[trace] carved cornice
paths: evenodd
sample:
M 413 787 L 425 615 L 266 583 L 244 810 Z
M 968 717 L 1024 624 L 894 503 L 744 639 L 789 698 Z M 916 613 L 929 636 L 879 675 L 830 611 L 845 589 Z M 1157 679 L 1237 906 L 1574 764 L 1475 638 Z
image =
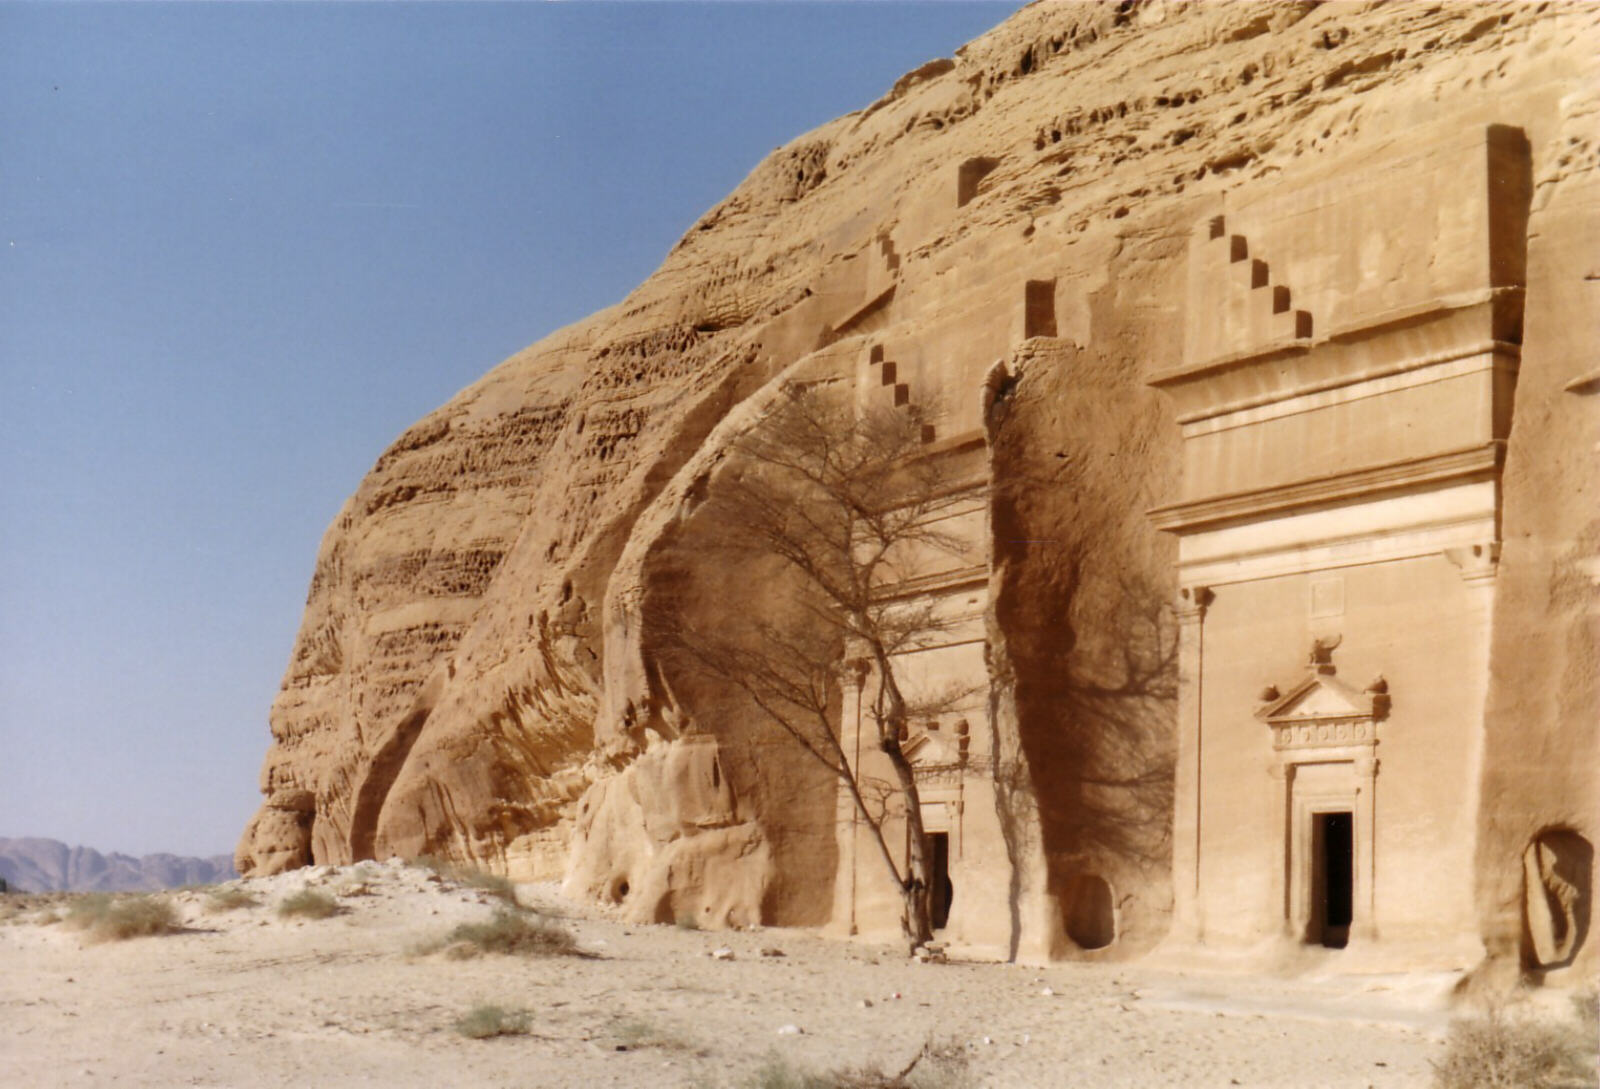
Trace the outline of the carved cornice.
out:
M 1433 455 L 1323 476 L 1290 484 L 1223 495 L 1151 509 L 1148 513 L 1157 529 L 1179 533 L 1234 522 L 1246 522 L 1267 514 L 1279 514 L 1301 508 L 1329 505 L 1433 483 L 1493 478 L 1503 464 L 1506 444 L 1499 439 L 1487 443 Z
M 874 593 L 874 600 L 885 601 L 951 592 L 986 585 L 989 579 L 989 568 L 987 563 L 960 567 L 915 578 L 905 579 L 884 587 Z
M 1499 287 L 1474 290 L 1380 313 L 1338 327 L 1314 341 L 1290 337 L 1281 338 L 1250 349 L 1158 371 L 1146 380 L 1146 384 L 1158 388 L 1166 388 L 1204 379 L 1250 366 L 1308 354 L 1323 344 L 1347 344 L 1408 327 L 1436 322 L 1475 307 L 1491 306 L 1505 298 L 1521 299 L 1523 289 L 1519 287 Z M 1493 351 L 1519 356 L 1520 348 L 1515 344 L 1492 341 L 1453 348 L 1427 356 L 1398 360 L 1384 369 L 1384 373 L 1424 366 L 1465 354 Z M 1362 380 L 1375 375 L 1362 374 L 1347 380 Z

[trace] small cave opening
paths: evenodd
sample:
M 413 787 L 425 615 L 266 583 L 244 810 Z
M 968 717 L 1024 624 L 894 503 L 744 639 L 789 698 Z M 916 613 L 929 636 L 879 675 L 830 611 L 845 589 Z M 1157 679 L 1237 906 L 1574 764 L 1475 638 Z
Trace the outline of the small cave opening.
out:
M 1109 946 L 1116 938 L 1115 904 L 1111 886 L 1104 878 L 1092 873 L 1077 875 L 1069 882 L 1062 899 L 1063 925 L 1068 937 L 1083 950 L 1094 950 Z

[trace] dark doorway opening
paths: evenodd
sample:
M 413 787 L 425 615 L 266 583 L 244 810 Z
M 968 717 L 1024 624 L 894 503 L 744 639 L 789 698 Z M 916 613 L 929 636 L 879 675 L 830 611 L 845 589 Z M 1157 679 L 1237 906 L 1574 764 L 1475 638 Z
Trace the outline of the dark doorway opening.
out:
M 934 929 L 941 929 L 947 925 L 953 895 L 953 885 L 949 876 L 949 833 L 929 833 L 931 853 L 931 921 Z
M 1313 832 L 1313 856 L 1315 868 L 1313 880 L 1313 912 L 1311 940 L 1330 948 L 1342 948 L 1347 945 L 1353 905 L 1353 820 L 1349 811 L 1316 814 Z

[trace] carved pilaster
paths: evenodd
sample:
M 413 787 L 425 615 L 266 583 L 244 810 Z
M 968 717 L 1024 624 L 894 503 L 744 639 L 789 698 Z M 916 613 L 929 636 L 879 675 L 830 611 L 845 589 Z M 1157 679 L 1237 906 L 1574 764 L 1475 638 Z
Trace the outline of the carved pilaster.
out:
M 1377 937 L 1375 910 L 1375 866 L 1376 778 L 1379 762 L 1373 755 L 1359 755 L 1352 761 L 1357 783 L 1354 847 L 1357 853 L 1353 866 L 1356 882 L 1352 903 L 1351 937 L 1359 941 L 1371 941 Z
M 1199 941 L 1204 929 L 1199 908 L 1200 863 L 1202 824 L 1203 708 L 1204 663 L 1203 620 L 1215 596 L 1208 587 L 1198 586 L 1181 588 L 1175 606 L 1179 627 L 1179 674 L 1177 755 L 1175 773 L 1174 837 L 1173 846 L 1174 912 L 1173 934 L 1181 940 Z
M 1291 906 L 1289 900 L 1289 868 L 1291 860 L 1292 810 L 1292 795 L 1295 766 L 1275 761 L 1268 766 L 1271 795 L 1269 813 L 1273 814 L 1272 833 L 1269 837 L 1272 853 L 1270 864 L 1272 910 L 1282 935 L 1291 936 Z

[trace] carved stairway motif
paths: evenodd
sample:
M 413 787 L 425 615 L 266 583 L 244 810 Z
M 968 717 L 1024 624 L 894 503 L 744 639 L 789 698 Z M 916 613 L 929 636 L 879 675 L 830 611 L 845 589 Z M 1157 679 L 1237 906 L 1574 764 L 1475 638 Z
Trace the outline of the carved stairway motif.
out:
M 894 407 L 910 411 L 910 384 L 899 380 L 899 369 L 896 361 L 886 359 L 883 346 L 875 345 L 869 350 L 867 384 L 874 392 L 868 395 L 881 397 L 883 393 L 875 391 L 889 390 Z M 936 429 L 930 422 L 922 426 L 921 441 L 925 444 L 932 443 L 936 436 Z M 872 382 L 871 373 L 873 368 L 878 368 L 877 382 Z
M 1250 242 L 1243 233 L 1229 231 L 1225 215 L 1214 216 L 1204 226 L 1205 238 L 1196 248 L 1194 299 L 1200 310 L 1191 325 L 1195 335 L 1189 346 L 1189 361 L 1197 363 L 1310 339 L 1314 321 L 1309 311 L 1295 308 L 1290 287 L 1273 281 L 1270 264 L 1259 256 L 1252 256 Z

